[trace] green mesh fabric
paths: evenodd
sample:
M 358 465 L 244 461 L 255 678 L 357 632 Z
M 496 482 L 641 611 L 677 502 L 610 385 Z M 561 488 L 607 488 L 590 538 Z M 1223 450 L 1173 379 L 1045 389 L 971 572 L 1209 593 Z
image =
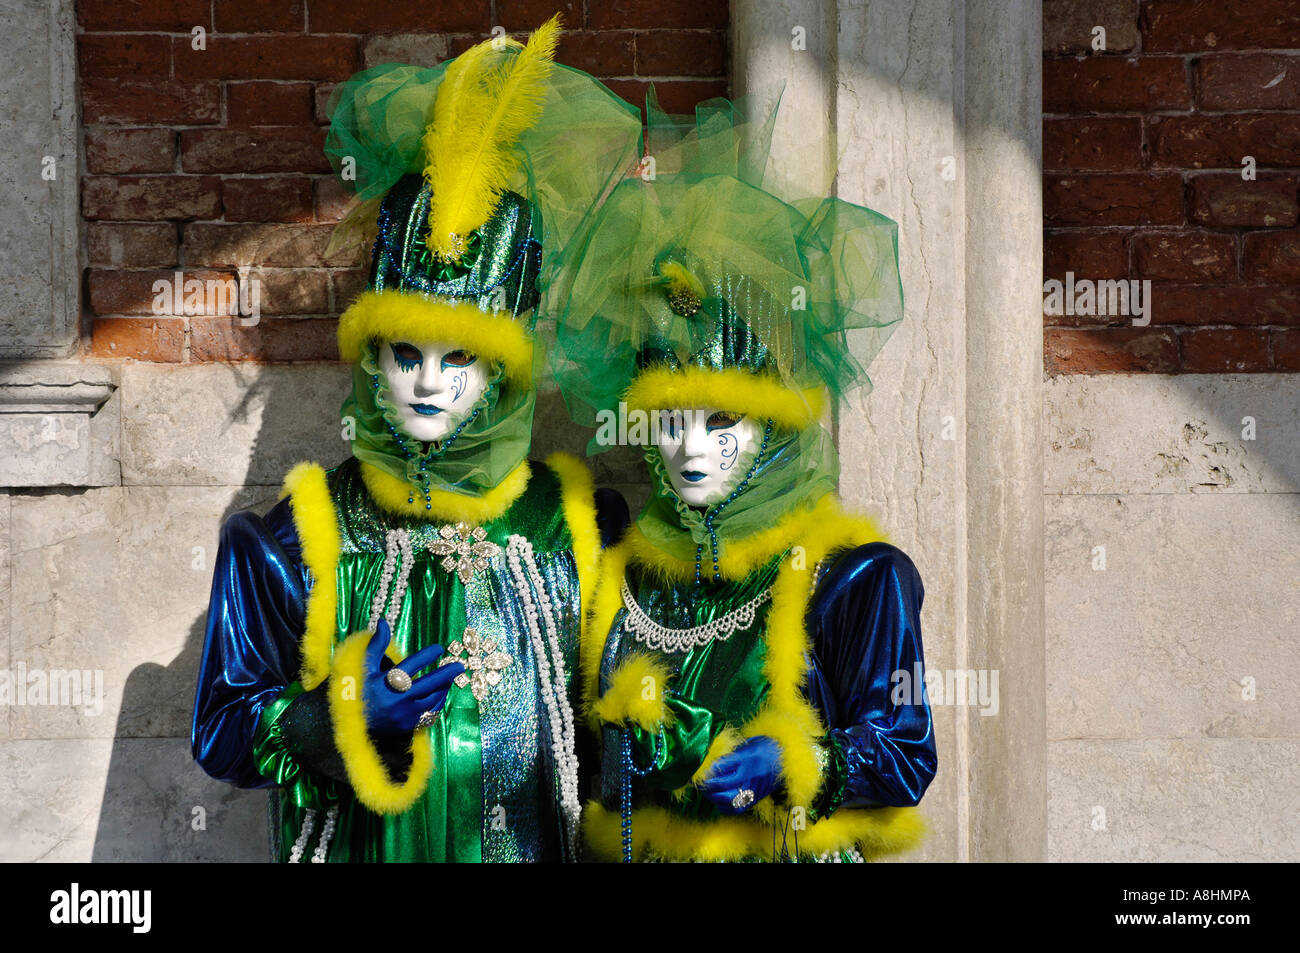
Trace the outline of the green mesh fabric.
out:
M 852 387 L 868 384 L 863 367 L 849 352 L 847 332 L 868 329 L 868 336 L 855 338 L 855 352 L 871 359 L 903 316 L 895 223 L 874 211 L 834 198 L 789 202 L 754 183 L 763 181 L 771 118 L 759 123 L 715 101 L 697 113 L 697 125 L 665 150 L 665 162 L 656 161 L 654 179 L 631 178 L 621 182 L 591 218 L 558 320 L 555 370 L 576 420 L 592 426 L 597 411 L 614 406 L 636 372 L 638 354 L 651 341 L 671 354 L 670 363 L 738 366 L 775 371 L 791 388 L 826 387 L 837 399 Z M 699 310 L 687 317 L 670 307 L 666 266 L 682 265 L 703 287 Z M 651 141 L 668 139 L 683 126 L 660 119 L 651 128 Z

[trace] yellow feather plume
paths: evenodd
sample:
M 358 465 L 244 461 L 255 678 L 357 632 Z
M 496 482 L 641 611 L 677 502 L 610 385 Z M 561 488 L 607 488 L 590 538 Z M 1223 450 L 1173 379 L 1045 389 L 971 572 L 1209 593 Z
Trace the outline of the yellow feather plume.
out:
M 487 40 L 462 53 L 448 68 L 436 98 L 432 122 L 424 136 L 425 177 L 431 191 L 428 243 L 431 252 L 443 261 L 459 261 L 470 233 L 487 222 L 516 166 L 514 147 L 520 136 L 535 124 L 545 95 L 560 31 L 558 14 L 536 29 L 522 49 L 516 41 Z

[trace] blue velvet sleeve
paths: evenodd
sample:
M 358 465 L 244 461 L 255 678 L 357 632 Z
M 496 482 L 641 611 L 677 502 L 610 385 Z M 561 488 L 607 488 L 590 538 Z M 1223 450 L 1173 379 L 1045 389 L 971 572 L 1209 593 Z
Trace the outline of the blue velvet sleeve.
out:
M 807 620 L 813 650 L 806 693 L 828 725 L 829 770 L 822 810 L 830 811 L 838 807 L 915 806 L 935 775 L 937 760 L 931 711 L 922 691 L 901 700 L 914 704 L 895 704 L 893 673 L 903 671 L 912 680 L 924 665 L 919 615 L 924 593 L 920 576 L 906 553 L 879 541 L 844 552 L 828 567 L 811 601 Z
M 306 595 L 300 562 L 300 548 L 287 497 L 262 518 L 250 512 L 235 513 L 223 525 L 215 566 L 192 725 L 192 751 L 197 762 L 212 777 L 244 788 L 261 788 L 276 783 L 258 772 L 253 755 L 254 738 L 265 706 L 276 699 L 295 679 L 299 664 L 298 644 L 305 625 Z

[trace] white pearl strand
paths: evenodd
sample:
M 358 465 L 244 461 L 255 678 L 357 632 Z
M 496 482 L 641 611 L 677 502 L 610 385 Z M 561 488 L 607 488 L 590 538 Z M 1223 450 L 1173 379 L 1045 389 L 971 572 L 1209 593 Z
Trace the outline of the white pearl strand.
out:
M 391 603 L 394 611 L 400 612 L 413 560 L 413 549 L 408 532 L 404 529 L 390 529 L 386 536 L 386 555 L 379 586 L 373 600 L 368 630 L 373 633 L 389 604 L 390 590 L 392 595 Z M 328 808 L 317 847 L 312 856 L 312 863 L 325 863 L 331 841 L 336 828 L 339 808 L 335 805 Z M 301 831 L 290 852 L 289 863 L 300 863 L 304 851 L 314 829 L 316 810 L 308 809 L 305 813 Z M 396 572 L 399 553 L 401 557 L 402 574 Z
M 565 691 L 566 677 L 552 603 L 535 562 L 531 542 L 516 534 L 508 538 L 507 559 L 514 585 L 522 603 L 537 664 L 543 699 L 548 713 L 552 754 L 560 782 L 561 808 L 566 820 L 566 834 L 570 851 L 576 853 L 578 831 L 581 808 L 578 793 L 577 768 L 572 711 Z M 535 587 L 541 607 L 540 613 L 531 593 Z M 546 629 L 546 643 L 538 624 L 539 615 Z M 555 674 L 553 682 L 550 670 L 553 665 Z
M 303 822 L 298 838 L 292 846 L 288 862 L 292 864 L 300 862 L 304 850 L 314 828 L 316 813 L 315 809 L 306 809 Z
M 625 578 L 622 582 L 621 591 L 623 602 L 628 611 L 624 624 L 636 639 L 652 649 L 671 654 L 683 653 L 714 640 L 725 641 L 735 632 L 749 628 L 754 622 L 756 610 L 771 598 L 771 588 L 765 589 L 747 603 L 728 613 L 700 626 L 679 629 L 666 627 L 650 618 L 638 604 Z

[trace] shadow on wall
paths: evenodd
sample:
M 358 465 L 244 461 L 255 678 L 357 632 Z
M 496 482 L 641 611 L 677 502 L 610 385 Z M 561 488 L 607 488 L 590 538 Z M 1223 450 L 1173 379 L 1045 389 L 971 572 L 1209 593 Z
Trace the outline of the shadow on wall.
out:
M 188 524 L 176 512 L 165 516 L 184 538 L 175 544 L 181 559 L 196 545 L 205 550 L 203 601 L 188 628 L 183 647 L 168 665 L 149 662 L 136 666 L 126 679 L 105 782 L 92 859 L 98 861 L 265 861 L 268 857 L 268 790 L 241 790 L 209 778 L 192 759 L 188 735 L 206 627 L 206 602 L 221 523 L 241 509 L 265 514 L 278 500 L 280 481 L 296 461 L 313 460 L 328 468 L 341 463 L 351 452 L 343 441 L 337 414 L 350 383 L 349 369 L 342 365 L 313 364 L 266 366 L 247 364 L 173 367 L 165 370 L 171 393 L 193 406 L 192 420 L 202 421 L 206 432 L 195 436 L 202 444 L 203 473 L 194 473 L 194 455 L 176 445 L 174 461 L 154 459 L 147 474 L 123 473 L 127 484 L 167 485 L 171 494 L 227 498 L 218 519 L 202 506 Z M 573 427 L 557 392 L 539 394 L 533 460 L 560 449 L 583 455 L 588 434 Z M 625 448 L 592 459 L 597 485 L 616 486 L 638 507 L 644 498 L 644 468 L 639 455 Z M 175 447 L 164 435 L 153 434 L 154 449 Z M 128 448 L 123 459 L 148 457 L 137 448 Z M 150 586 L 167 587 L 165 577 L 150 582 Z M 165 400 L 162 392 L 150 392 L 149 399 Z M 171 495 L 177 512 L 185 504 Z M 235 470 L 221 468 L 239 460 Z M 182 565 L 177 572 L 198 571 Z

